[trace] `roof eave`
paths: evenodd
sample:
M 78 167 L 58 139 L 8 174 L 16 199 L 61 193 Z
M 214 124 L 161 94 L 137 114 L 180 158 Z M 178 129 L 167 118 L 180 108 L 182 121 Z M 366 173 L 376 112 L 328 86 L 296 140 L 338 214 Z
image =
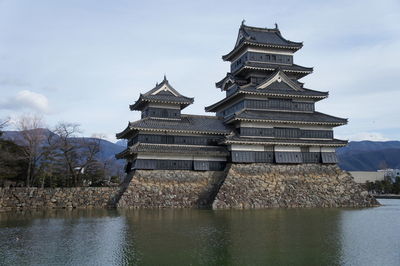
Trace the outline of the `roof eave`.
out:
M 122 139 L 126 138 L 123 136 L 125 136 L 132 131 L 132 129 L 130 125 L 130 123 L 128 123 L 128 126 L 121 132 L 116 134 L 116 138 L 118 139 Z
M 236 115 L 233 116 L 224 122 L 226 123 L 230 123 L 236 121 L 256 122 L 278 123 L 294 124 L 298 124 L 317 125 L 327 125 L 335 127 L 338 126 L 346 125 L 348 121 L 347 120 L 342 122 L 319 122 L 301 121 L 281 120 L 261 119 L 256 119 L 244 118 L 236 117 Z
M 255 145 L 272 144 L 276 145 L 295 146 L 323 146 L 328 147 L 326 146 L 333 147 L 343 147 L 347 145 L 348 143 L 348 141 L 343 141 L 346 143 L 317 143 L 319 142 L 311 143 L 305 143 L 297 142 L 292 143 L 284 142 L 275 142 L 269 141 L 271 142 L 266 141 L 262 142 L 261 141 L 257 142 L 251 142 L 243 140 L 244 141 L 238 140 L 227 140 L 223 143 L 226 144 L 250 144 Z
M 181 109 L 183 109 L 185 108 L 194 102 L 194 98 L 187 98 L 189 99 L 188 102 L 179 101 L 155 100 L 141 99 L 139 102 L 139 100 L 133 104 L 129 106 L 131 111 L 137 110 L 135 111 L 141 111 L 144 104 L 147 103 L 153 102 L 154 103 L 160 103 L 175 104 L 180 105 Z
M 238 91 L 228 97 L 224 98 L 216 103 L 212 105 L 208 106 L 205 107 L 205 111 L 208 112 L 216 112 L 218 111 L 214 109 L 217 108 L 222 104 L 227 102 L 233 99 L 241 94 L 241 91 Z
M 182 133 L 201 134 L 220 135 L 228 135 L 232 132 L 228 131 L 224 132 L 210 131 L 192 130 L 178 130 L 174 129 L 156 128 L 152 128 L 136 127 L 132 127 L 132 130 L 152 131 L 161 132 L 171 132 Z
M 291 46 L 282 45 L 270 44 L 264 44 L 252 42 L 250 42 L 247 40 L 243 42 L 242 42 L 231 50 L 228 54 L 223 55 L 222 58 L 224 61 L 228 61 L 232 59 L 232 58 L 244 45 L 248 45 L 252 46 L 270 48 L 281 49 L 285 49 L 292 50 L 295 52 L 302 48 L 303 44 L 301 43 L 295 43 L 291 42 L 295 45 Z

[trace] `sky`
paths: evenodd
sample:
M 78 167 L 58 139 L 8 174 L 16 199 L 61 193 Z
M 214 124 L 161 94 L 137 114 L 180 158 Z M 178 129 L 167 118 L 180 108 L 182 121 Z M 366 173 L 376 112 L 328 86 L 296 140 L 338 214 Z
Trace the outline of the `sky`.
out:
M 349 124 L 335 129 L 335 137 L 352 140 L 400 140 L 400 86 L 397 81 L 400 75 L 400 0 L 326 1 L 150 1 L 72 0 L 67 1 L 37 0 L 0 0 L 0 118 L 10 117 L 14 122 L 20 115 L 33 114 L 41 115 L 50 129 L 60 122 L 80 123 L 84 136 L 96 134 L 105 135 L 110 141 L 115 141 L 115 133 L 122 131 L 130 121 L 140 119 L 140 112 L 129 112 L 129 105 L 135 102 L 141 94 L 151 89 L 166 75 L 171 85 L 183 95 L 196 98 L 194 104 L 183 110 L 187 114 L 206 114 L 203 108 L 224 98 L 224 93 L 215 87 L 215 82 L 223 78 L 229 70 L 229 64 L 220 57 L 233 49 L 241 21 L 245 19 L 246 25 L 272 28 L 277 22 L 283 36 L 292 41 L 303 42 L 303 48 L 295 54 L 294 63 L 308 67 L 314 67 L 314 72 L 301 80 L 307 88 L 329 92 L 329 98 L 317 103 L 317 111 L 349 119 Z

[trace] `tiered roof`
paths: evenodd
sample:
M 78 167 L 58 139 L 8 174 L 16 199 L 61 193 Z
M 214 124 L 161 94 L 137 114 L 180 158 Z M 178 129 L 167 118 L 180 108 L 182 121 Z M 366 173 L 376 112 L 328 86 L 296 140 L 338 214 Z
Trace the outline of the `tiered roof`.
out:
M 348 142 L 344 140 L 332 139 L 319 139 L 318 141 L 307 139 L 282 138 L 275 138 L 269 137 L 271 138 L 263 137 L 265 138 L 255 137 L 244 137 L 236 135 L 226 137 L 224 143 L 227 144 L 249 144 L 249 143 L 257 145 L 282 145 L 287 146 L 285 145 L 298 146 L 321 146 L 334 147 L 345 146 Z
M 194 102 L 194 98 L 190 98 L 182 95 L 171 86 L 167 79 L 164 75 L 164 80 L 159 84 L 158 84 L 152 89 L 146 93 L 140 95 L 139 99 L 135 103 L 130 106 L 130 110 L 142 110 L 146 104 L 151 102 L 156 103 L 162 103 L 175 104 L 179 105 L 181 109 L 186 107 Z
M 317 112 L 303 112 L 288 112 L 276 111 L 254 110 L 243 110 L 228 116 L 225 120 L 227 124 L 233 121 L 271 122 L 275 123 L 296 124 L 310 124 L 327 125 L 336 126 L 343 125 L 347 123 L 347 119 L 340 118 L 328 115 L 323 113 Z
M 287 49 L 295 51 L 299 50 L 303 45 L 301 42 L 295 42 L 285 39 L 281 34 L 276 24 L 275 28 L 264 28 L 252 27 L 244 25 L 243 21 L 239 30 L 238 37 L 234 49 L 230 52 L 222 57 L 223 60 L 230 60 L 239 52 L 246 46 L 261 47 L 281 49 Z
M 135 130 L 169 132 L 189 133 L 208 134 L 216 134 L 227 135 L 232 131 L 229 127 L 224 124 L 222 119 L 214 116 L 210 116 L 192 115 L 182 114 L 179 120 L 175 119 L 171 120 L 159 118 L 155 118 L 147 117 L 137 121 L 129 123 L 127 128 L 122 132 L 117 134 L 117 138 L 125 138 L 130 135 L 131 132 Z
M 219 156 L 226 156 L 230 154 L 225 147 L 221 146 L 190 145 L 168 144 L 163 144 L 141 143 L 139 142 L 126 149 L 120 153 L 115 156 L 118 158 L 123 158 L 127 155 L 138 153 L 178 153 L 182 155 L 198 155 Z
M 220 107 L 227 103 L 233 102 L 238 98 L 242 97 L 247 94 L 256 95 L 267 97 L 301 98 L 305 98 L 312 99 L 316 101 L 323 99 L 328 97 L 329 93 L 304 88 L 302 83 L 291 79 L 286 75 L 282 69 L 278 68 L 277 70 L 268 77 L 260 84 L 252 84 L 252 83 L 242 86 L 237 85 L 233 85 L 230 89 L 232 91 L 230 95 L 216 103 L 205 108 L 206 112 L 215 112 Z

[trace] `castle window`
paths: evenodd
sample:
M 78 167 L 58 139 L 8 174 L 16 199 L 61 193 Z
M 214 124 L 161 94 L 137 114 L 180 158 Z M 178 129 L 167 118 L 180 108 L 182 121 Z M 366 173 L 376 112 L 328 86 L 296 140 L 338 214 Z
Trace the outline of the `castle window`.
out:
M 274 55 L 272 55 L 272 61 L 276 61 L 276 56 Z

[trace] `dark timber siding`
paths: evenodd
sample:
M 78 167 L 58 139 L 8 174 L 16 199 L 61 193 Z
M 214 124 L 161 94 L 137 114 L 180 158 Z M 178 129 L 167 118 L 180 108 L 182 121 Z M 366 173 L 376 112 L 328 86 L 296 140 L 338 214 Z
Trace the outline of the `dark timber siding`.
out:
M 332 152 L 322 152 L 321 155 L 322 159 L 322 163 L 338 163 L 338 159 L 337 158 L 336 153 Z
M 199 170 L 204 171 L 202 170 L 220 171 L 225 168 L 226 162 L 216 161 L 204 161 L 182 160 L 168 160 L 146 159 L 137 159 L 133 164 L 133 169 L 144 169 L 165 170 L 169 169 L 174 170 Z
M 251 100 L 247 99 L 246 101 L 245 99 L 245 104 L 246 108 L 252 109 L 269 110 L 267 109 L 281 110 L 302 111 L 307 111 L 311 112 L 314 111 L 314 103 L 302 102 L 297 102 L 290 99 L 280 99 L 258 100 Z
M 269 110 L 287 110 L 291 111 L 312 112 L 315 110 L 315 105 L 311 102 L 298 102 L 291 99 L 277 99 L 259 100 L 245 99 L 234 104 L 219 112 L 219 116 L 227 116 L 233 113 L 244 109 Z
M 302 152 L 302 156 L 304 164 L 305 163 L 320 163 L 321 161 L 321 153 L 319 152 Z
M 223 139 L 217 137 L 187 136 L 176 136 L 166 135 L 144 134 L 139 134 L 130 141 L 129 142 L 130 146 L 138 142 L 144 143 L 167 144 L 174 144 L 195 145 L 215 145 Z
M 275 163 L 273 162 L 280 163 L 321 163 L 321 152 L 288 152 L 250 151 L 232 151 L 232 162 L 237 163 Z M 335 160 L 336 156 L 335 153 L 322 153 L 323 157 L 322 163 L 338 163 Z
M 142 111 L 142 118 L 149 117 L 169 118 L 172 118 L 179 119 L 181 114 L 179 109 L 158 108 L 157 108 L 149 107 Z
M 277 63 L 287 65 L 291 65 L 293 62 L 293 56 L 289 55 L 283 55 L 266 53 L 252 52 L 247 52 L 240 57 L 240 58 L 235 61 L 231 63 L 231 72 L 233 72 L 240 68 L 245 62 L 250 61 L 254 62 L 271 63 Z
M 297 128 L 254 128 L 240 127 L 240 136 L 260 136 L 264 137 L 287 138 L 314 138 L 333 139 L 333 130 L 305 130 Z
M 232 162 L 243 163 L 262 162 L 269 163 L 273 163 L 274 158 L 273 153 L 274 152 L 253 151 L 232 151 Z
M 276 163 L 302 163 L 303 161 L 301 152 L 275 152 L 275 159 Z

